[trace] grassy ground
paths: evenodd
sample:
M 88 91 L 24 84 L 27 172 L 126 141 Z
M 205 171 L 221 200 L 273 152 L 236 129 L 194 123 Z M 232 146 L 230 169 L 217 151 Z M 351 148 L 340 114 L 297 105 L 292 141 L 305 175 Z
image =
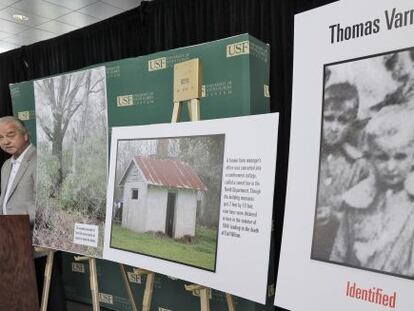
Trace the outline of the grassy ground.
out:
M 112 230 L 112 236 L 111 247 L 113 247 L 162 258 L 210 270 L 214 270 L 215 266 L 217 230 L 199 226 L 196 229 L 196 234 L 193 242 L 180 242 L 166 236 L 162 236 L 150 233 L 137 233 L 129 230 L 118 225 L 113 225 Z

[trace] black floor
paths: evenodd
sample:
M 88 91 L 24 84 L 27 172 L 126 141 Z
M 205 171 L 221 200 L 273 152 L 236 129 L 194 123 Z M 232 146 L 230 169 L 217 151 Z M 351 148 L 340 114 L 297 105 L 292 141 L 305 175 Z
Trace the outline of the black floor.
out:
M 88 311 L 93 310 L 91 305 L 84 304 L 71 301 L 67 301 L 67 311 Z
M 72 301 L 67 301 L 67 311 L 89 311 L 93 310 L 92 306 L 87 304 L 80 303 Z M 111 311 L 113 310 L 101 307 L 100 306 L 100 310 L 103 311 Z

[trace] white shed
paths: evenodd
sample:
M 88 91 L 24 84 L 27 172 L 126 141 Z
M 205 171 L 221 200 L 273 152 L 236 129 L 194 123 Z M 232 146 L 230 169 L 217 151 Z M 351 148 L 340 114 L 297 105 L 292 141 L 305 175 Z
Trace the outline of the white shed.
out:
M 202 195 L 207 189 L 199 177 L 195 172 L 191 166 L 176 159 L 156 159 L 148 157 L 137 156 L 132 159 L 130 164 L 123 175 L 120 181 L 120 186 L 123 187 L 123 199 L 122 226 L 136 232 L 161 232 L 177 239 L 186 236 L 194 236 L 195 232 L 197 205 L 197 201 L 201 200 Z

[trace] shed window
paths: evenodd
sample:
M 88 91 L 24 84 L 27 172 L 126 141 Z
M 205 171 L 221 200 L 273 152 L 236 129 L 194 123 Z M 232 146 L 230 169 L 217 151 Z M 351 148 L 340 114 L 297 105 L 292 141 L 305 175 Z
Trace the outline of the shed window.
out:
M 131 198 L 133 200 L 138 200 L 138 189 L 132 189 Z

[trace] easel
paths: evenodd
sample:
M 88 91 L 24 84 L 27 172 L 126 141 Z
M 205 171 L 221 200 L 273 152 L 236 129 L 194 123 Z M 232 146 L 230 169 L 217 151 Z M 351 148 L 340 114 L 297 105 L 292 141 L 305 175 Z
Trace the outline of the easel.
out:
M 53 250 L 40 247 L 35 247 L 35 251 L 39 253 L 46 253 L 47 255 L 45 270 L 44 275 L 44 280 L 42 292 L 40 311 L 46 311 L 47 309 L 49 295 L 53 263 L 54 255 L 55 251 Z
M 50 249 L 38 247 L 34 250 L 39 253 L 46 253 L 47 255 L 45 270 L 44 275 L 44 283 L 42 293 L 41 304 L 40 311 L 47 311 L 48 301 L 50 289 L 51 279 L 52 274 L 53 262 L 55 251 Z M 92 302 L 93 311 L 100 311 L 99 292 L 98 281 L 96 265 L 96 259 L 91 257 L 83 256 L 76 256 L 73 258 L 77 261 L 89 261 L 90 283 Z M 153 284 L 154 278 L 152 272 L 152 278 L 147 276 L 147 281 L 146 286 L 145 293 L 148 293 L 147 288 L 151 286 L 151 293 L 144 295 L 143 311 L 149 311 L 151 302 Z M 137 309 L 130 285 L 126 276 L 124 265 L 120 264 L 121 270 L 128 295 L 131 305 L 133 311 L 137 311 Z M 149 296 L 149 299 L 144 299 Z
M 134 268 L 133 271 L 134 275 L 139 277 L 146 276 L 146 280 L 144 293 L 142 305 L 142 311 L 150 311 L 152 299 L 153 290 L 155 277 L 155 273 L 144 269 Z M 124 265 L 120 264 L 121 275 L 122 275 L 127 292 L 131 305 L 132 311 L 136 311 L 138 310 L 136 306 L 135 300 Z
M 46 253 L 47 255 L 45 270 L 44 275 L 44 283 L 42 293 L 41 304 L 40 311 L 47 311 L 48 301 L 50 289 L 52 272 L 53 265 L 53 261 L 55 252 L 54 250 L 40 247 L 36 247 L 35 251 L 39 253 Z M 90 278 L 90 282 L 92 301 L 93 311 L 100 311 L 99 296 L 98 283 L 96 265 L 96 259 L 94 258 L 83 256 L 76 256 L 75 259 L 77 261 L 89 261 Z
M 183 103 L 187 102 L 190 120 L 195 121 L 200 121 L 200 99 L 202 94 L 201 89 L 202 82 L 201 81 L 201 64 L 200 59 L 196 58 L 183 62 L 174 65 L 174 90 L 173 109 L 171 123 L 175 123 L 179 122 Z M 74 259 L 80 261 L 89 261 L 90 275 L 90 284 L 92 295 L 92 303 L 94 311 L 100 311 L 98 283 L 96 268 L 96 259 L 83 256 L 79 256 Z M 143 269 L 134 268 L 134 274 L 138 276 L 146 275 L 146 282 L 142 306 L 142 311 L 150 311 L 152 299 L 155 275 L 154 273 Z M 200 297 L 200 311 L 210 311 L 210 306 L 209 302 L 211 294 L 211 288 L 195 284 L 185 285 L 185 289 Z M 42 304 L 41 311 L 46 311 L 49 292 L 54 252 L 54 250 L 44 249 L 48 254 L 47 262 L 45 270 L 45 283 L 42 295 Z M 132 291 L 124 265 L 120 264 L 121 273 L 131 305 L 133 311 L 137 311 L 135 300 Z M 229 311 L 234 311 L 236 310 L 232 295 L 226 293 L 227 306 Z
M 74 257 L 76 261 L 87 261 L 89 262 L 90 284 L 92 300 L 93 311 L 99 311 L 100 309 L 99 294 L 98 282 L 96 264 L 96 259 L 94 258 L 89 257 L 85 256 L 76 256 Z
M 179 122 L 183 103 L 187 102 L 190 121 L 200 121 L 200 99 L 202 96 L 202 75 L 200 59 L 196 58 L 184 62 L 178 63 L 174 65 L 174 103 L 171 123 L 175 123 Z M 195 284 L 185 285 L 185 289 L 192 292 L 196 296 L 200 296 L 200 311 L 210 311 L 210 306 L 209 301 L 211 297 L 211 288 Z M 236 311 L 232 295 L 226 293 L 226 300 L 229 311 Z
M 203 311 L 210 311 L 209 299 L 211 298 L 211 289 L 207 287 L 199 285 L 193 284 L 189 284 L 191 285 L 185 285 L 185 289 L 188 291 L 191 291 L 193 295 L 201 297 L 200 298 L 200 309 Z M 234 311 L 236 310 L 234 302 L 233 297 L 231 294 L 225 293 L 227 305 L 229 311 Z

